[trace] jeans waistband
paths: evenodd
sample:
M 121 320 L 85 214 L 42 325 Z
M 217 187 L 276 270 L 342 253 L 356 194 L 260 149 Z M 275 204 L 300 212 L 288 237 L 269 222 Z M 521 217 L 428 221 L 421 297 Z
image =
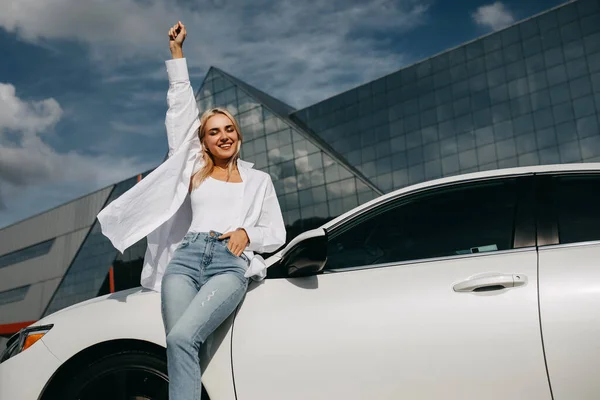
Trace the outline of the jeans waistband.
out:
M 188 232 L 184 237 L 184 239 L 186 239 L 191 242 L 193 242 L 199 239 L 218 241 L 218 239 L 222 234 L 222 233 L 212 230 L 208 232 Z M 225 241 L 228 239 L 224 239 Z

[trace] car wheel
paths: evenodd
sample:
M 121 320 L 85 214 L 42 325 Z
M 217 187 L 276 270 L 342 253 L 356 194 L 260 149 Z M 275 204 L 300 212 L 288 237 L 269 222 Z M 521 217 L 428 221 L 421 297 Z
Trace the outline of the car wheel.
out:
M 168 400 L 168 380 L 166 360 L 154 354 L 139 350 L 128 350 L 105 356 L 82 368 L 68 379 L 61 388 L 59 398 L 66 400 L 98 400 L 102 399 L 125 400 Z

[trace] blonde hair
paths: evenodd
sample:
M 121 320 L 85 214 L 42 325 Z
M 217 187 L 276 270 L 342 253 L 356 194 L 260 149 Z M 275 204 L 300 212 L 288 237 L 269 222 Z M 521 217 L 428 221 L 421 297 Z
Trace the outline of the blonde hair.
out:
M 206 179 L 210 176 L 215 166 L 214 157 L 208 150 L 204 144 L 204 140 L 206 133 L 206 129 L 205 129 L 207 121 L 213 116 L 220 114 L 224 115 L 230 119 L 238 136 L 238 140 L 236 153 L 232 156 L 228 162 L 228 179 L 230 176 L 236 162 L 239 158 L 243 137 L 237 121 L 227 109 L 219 107 L 214 107 L 204 112 L 200 119 L 200 126 L 198 130 L 199 139 L 203 149 L 204 166 L 193 175 L 191 179 L 191 190 L 196 188 Z

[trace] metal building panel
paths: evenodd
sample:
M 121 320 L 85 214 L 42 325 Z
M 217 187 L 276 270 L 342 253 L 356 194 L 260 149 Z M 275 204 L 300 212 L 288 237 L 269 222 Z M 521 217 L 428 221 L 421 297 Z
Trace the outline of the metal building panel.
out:
M 91 226 L 94 222 L 98 213 L 104 205 L 114 186 L 113 185 L 43 213 L 0 230 L 0 256 L 76 230 Z
M 23 300 L 1 305 L 0 306 L 0 324 L 5 324 L 36 320 L 38 319 L 42 312 L 42 291 L 44 286 L 41 282 L 30 286 Z
M 57 237 L 49 253 L 45 255 L 27 260 L 16 264 L 0 268 L 0 292 L 25 285 L 30 284 L 35 284 L 50 279 L 62 277 L 69 266 L 78 250 L 82 245 L 90 227 L 86 227 L 62 236 Z

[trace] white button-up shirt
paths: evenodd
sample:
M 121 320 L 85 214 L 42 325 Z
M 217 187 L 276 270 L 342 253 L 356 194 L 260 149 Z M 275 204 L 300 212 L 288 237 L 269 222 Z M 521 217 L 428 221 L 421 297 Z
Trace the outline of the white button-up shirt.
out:
M 141 278 L 142 286 L 153 290 L 160 291 L 163 274 L 175 250 L 189 229 L 192 217 L 189 189 L 190 180 L 193 173 L 202 167 L 203 162 L 198 134 L 200 123 L 198 110 L 189 78 L 186 58 L 166 60 L 169 87 L 167 97 L 168 109 L 165 122 L 169 149 L 167 160 L 133 187 L 111 203 L 99 213 L 98 218 L 103 234 L 110 239 L 115 248 L 122 252 L 146 236 L 148 242 Z M 273 252 L 285 243 L 286 232 L 280 208 L 271 178 L 267 173 L 253 169 L 252 164 L 238 159 L 237 166 L 244 184 L 241 210 L 231 210 L 237 217 L 238 226 L 246 230 L 250 241 L 244 253 L 252 260 L 245 276 L 259 281 L 266 276 L 266 265 L 263 259 L 254 253 Z

